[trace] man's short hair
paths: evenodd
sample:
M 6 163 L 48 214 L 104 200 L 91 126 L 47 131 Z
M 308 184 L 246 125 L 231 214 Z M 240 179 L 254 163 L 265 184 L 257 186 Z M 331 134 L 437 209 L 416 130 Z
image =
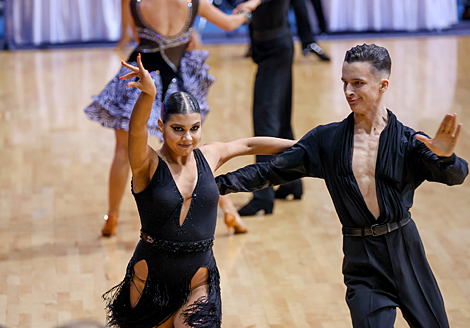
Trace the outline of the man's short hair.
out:
M 369 62 L 376 71 L 386 73 L 389 78 L 391 71 L 391 59 L 387 49 L 383 47 L 378 46 L 374 44 L 369 45 L 364 43 L 363 45 L 358 45 L 354 47 L 347 51 L 345 57 L 344 61 L 348 63 L 359 62 Z

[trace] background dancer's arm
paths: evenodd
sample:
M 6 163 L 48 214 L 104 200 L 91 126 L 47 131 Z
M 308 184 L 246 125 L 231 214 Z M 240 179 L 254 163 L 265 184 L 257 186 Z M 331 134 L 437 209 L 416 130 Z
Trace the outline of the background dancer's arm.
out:
M 155 152 L 148 144 L 148 136 L 147 123 L 151 112 L 152 106 L 156 93 L 156 89 L 152 79 L 148 71 L 143 68 L 140 53 L 137 58 L 138 68 L 121 61 L 122 65 L 130 69 L 132 71 L 120 78 L 126 80 L 137 77 L 139 81 L 133 81 L 128 83 L 127 88 L 131 87 L 135 87 L 142 91 L 133 109 L 129 124 L 129 139 L 128 143 L 129 149 L 129 157 L 133 178 L 133 184 L 134 192 L 143 191 L 150 181 L 150 172 L 152 164 L 158 166 L 158 158 L 155 154 Z
M 251 11 L 255 10 L 261 3 L 261 0 L 250 0 L 244 3 L 247 10 L 240 10 L 236 12 L 232 15 L 228 15 L 223 12 L 210 3 L 206 0 L 201 0 L 199 4 L 198 14 L 206 19 L 210 22 L 219 27 L 227 31 L 233 30 L 237 28 L 246 22 Z
M 462 184 L 468 174 L 468 165 L 466 161 L 456 156 L 454 152 L 455 148 L 461 129 L 462 124 L 456 125 L 457 114 L 447 114 L 443 120 L 434 138 L 432 139 L 423 134 L 415 134 L 415 138 L 421 142 L 417 142 L 416 147 L 421 164 L 417 168 L 418 172 L 423 175 L 423 179 L 430 181 L 440 182 L 449 185 Z

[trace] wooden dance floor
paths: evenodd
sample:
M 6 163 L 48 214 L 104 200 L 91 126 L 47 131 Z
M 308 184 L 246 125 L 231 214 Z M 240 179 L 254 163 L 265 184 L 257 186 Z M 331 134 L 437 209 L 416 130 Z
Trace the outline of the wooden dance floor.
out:
M 114 144 L 114 132 L 86 119 L 83 109 L 116 73 L 125 54 L 102 49 L 0 52 L 0 326 L 28 328 L 54 327 L 78 319 L 91 319 L 104 324 L 105 316 L 101 294 L 122 280 L 128 261 L 139 238 L 139 219 L 130 188 L 124 197 L 117 234 L 114 238 L 101 238 L 100 231 L 107 208 L 107 182 Z M 255 327 L 342 328 L 351 326 L 341 271 L 342 261 L 342 242 L 341 227 L 323 180 L 304 179 L 305 192 L 301 201 L 276 201 L 274 215 L 246 219 L 250 232 L 244 235 L 228 236 L 220 214 L 214 250 L 221 274 L 224 328 Z M 350 111 L 342 91 L 341 67 L 345 51 L 357 44 L 373 42 L 388 48 L 392 57 L 391 85 L 386 97 L 386 104 L 402 122 L 433 136 L 445 114 L 455 112 L 463 126 L 456 153 L 470 161 L 470 37 L 421 37 L 423 38 L 361 39 L 322 42 L 325 50 L 333 56 L 330 64 L 313 57 L 302 57 L 298 43 L 294 65 L 294 104 L 293 125 L 297 139 L 319 124 L 342 120 Z M 470 177 L 462 186 L 452 187 L 426 182 L 417 190 L 412 216 L 418 225 L 430 262 L 442 291 L 451 325 L 455 328 L 469 328 L 470 316 Z M 216 80 L 208 95 L 212 110 L 203 127 L 203 142 L 227 141 L 252 135 L 251 107 L 255 65 L 243 56 L 246 50 L 244 45 L 207 46 L 211 53 L 208 63 Z M 233 160 L 220 169 L 222 173 L 253 162 L 253 156 Z M 250 198 L 246 193 L 233 196 L 236 205 L 242 205 Z M 399 313 L 395 327 L 408 327 Z M 152 145 L 158 148 L 160 143 L 153 138 Z

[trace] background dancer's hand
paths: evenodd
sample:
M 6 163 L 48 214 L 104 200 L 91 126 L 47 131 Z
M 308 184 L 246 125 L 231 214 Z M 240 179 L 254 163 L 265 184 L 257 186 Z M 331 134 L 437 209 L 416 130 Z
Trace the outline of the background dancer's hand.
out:
M 248 13 L 253 11 L 261 4 L 261 0 L 249 0 L 239 4 L 234 10 L 233 8 L 233 14 L 236 14 L 240 12 L 246 12 Z
M 438 156 L 443 157 L 447 157 L 452 156 L 460 133 L 462 124 L 461 123 L 456 126 L 456 120 L 457 114 L 447 114 L 443 120 L 437 132 L 435 137 L 432 139 L 427 138 L 426 136 L 417 134 L 416 139 L 422 142 L 433 152 Z
M 127 84 L 126 88 L 133 87 L 137 88 L 143 92 L 151 96 L 156 97 L 156 88 L 153 80 L 149 72 L 143 67 L 141 59 L 140 53 L 137 57 L 138 68 L 123 61 L 120 62 L 125 67 L 132 71 L 131 72 L 119 78 L 123 80 L 128 80 L 132 78 L 136 78 L 140 79 L 136 81 L 132 81 Z
M 191 34 L 191 38 L 188 44 L 187 50 L 188 52 L 191 51 L 198 49 L 202 49 L 202 42 L 198 33 L 196 32 L 198 31 L 193 30 Z

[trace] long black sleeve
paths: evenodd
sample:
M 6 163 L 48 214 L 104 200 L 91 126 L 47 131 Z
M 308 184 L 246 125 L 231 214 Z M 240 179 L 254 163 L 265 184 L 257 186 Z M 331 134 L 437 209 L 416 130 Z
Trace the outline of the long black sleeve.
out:
M 450 186 L 455 185 L 462 184 L 468 174 L 468 165 L 466 161 L 455 154 L 449 157 L 438 157 L 421 142 L 415 139 L 414 138 L 415 148 L 421 163 L 416 168 L 423 174 L 425 179 L 429 181 L 444 183 Z

